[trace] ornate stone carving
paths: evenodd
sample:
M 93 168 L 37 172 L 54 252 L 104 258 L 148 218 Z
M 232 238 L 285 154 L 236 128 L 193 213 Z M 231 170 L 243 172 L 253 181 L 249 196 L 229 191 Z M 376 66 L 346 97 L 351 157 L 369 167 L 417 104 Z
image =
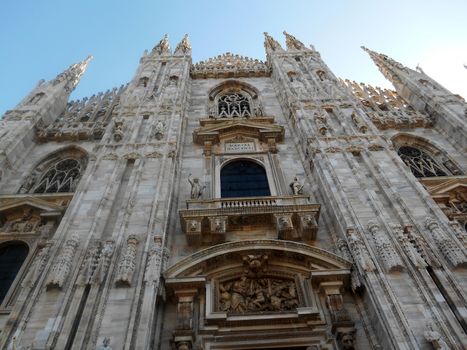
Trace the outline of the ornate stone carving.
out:
M 2 229 L 6 231 L 15 232 L 19 233 L 32 232 L 36 230 L 39 226 L 40 222 L 39 218 L 34 216 L 32 208 L 27 207 L 23 209 L 23 213 L 20 218 L 5 222 Z
M 407 256 L 411 261 L 417 268 L 424 268 L 428 266 L 423 258 L 411 242 L 407 234 L 404 234 L 402 227 L 398 225 L 392 225 L 391 228 L 402 247 Z
M 184 55 L 185 54 L 190 54 L 192 49 L 191 45 L 188 38 L 188 34 L 185 34 L 183 38 L 178 45 L 177 45 L 174 53 L 175 55 L 180 54 Z
M 100 241 L 91 242 L 85 257 L 81 270 L 76 283 L 79 285 L 84 286 L 90 284 L 99 284 L 103 281 L 109 265 L 111 256 L 113 252 L 113 241 L 107 241 L 102 245 Z
M 190 195 L 191 199 L 198 199 L 201 197 L 206 186 L 201 186 L 199 179 L 200 178 L 193 178 L 192 180 L 191 175 L 193 174 L 189 174 L 188 178 L 188 182 L 189 182 L 191 186 L 191 190 Z
M 29 269 L 27 274 L 23 280 L 21 286 L 25 288 L 28 287 L 34 287 L 38 279 L 43 272 L 48 259 L 50 254 L 50 249 L 53 244 L 53 241 L 47 241 L 46 243 L 40 250 L 34 261 Z
M 65 243 L 62 251 L 53 265 L 46 283 L 47 289 L 62 288 L 71 270 L 73 258 L 79 245 L 79 237 L 77 234 L 73 234 Z
M 237 55 L 228 52 L 213 58 L 199 62 L 192 66 L 190 72 L 193 79 L 206 78 L 217 78 L 240 77 L 254 76 L 255 77 L 270 76 L 270 69 L 264 62 L 254 59 Z
M 355 112 L 353 112 L 351 116 L 354 123 L 357 127 L 360 132 L 362 133 L 366 133 L 368 129 L 368 128 L 361 117 Z
M 102 340 L 102 345 L 99 346 L 95 349 L 98 350 L 112 350 L 112 347 L 110 345 L 110 338 L 108 337 L 104 337 L 103 342 Z
M 152 53 L 155 54 L 160 55 L 169 54 L 170 52 L 170 48 L 167 34 L 164 35 L 164 36 L 157 45 L 153 48 Z
M 265 274 L 267 270 L 268 260 L 268 256 L 264 254 L 265 255 L 257 255 L 252 254 L 242 257 L 244 268 L 244 275 L 250 278 L 257 278 L 261 277 Z
M 27 176 L 23 184 L 20 188 L 18 192 L 18 193 L 22 194 L 29 193 L 29 191 L 33 188 L 37 181 L 39 177 L 39 172 L 36 170 L 34 170 L 31 174 Z
M 314 115 L 314 118 L 316 126 L 320 134 L 324 136 L 327 133 L 328 129 L 328 123 L 326 115 L 322 113 L 317 113 L 317 111 Z
M 148 254 L 148 259 L 145 271 L 144 280 L 147 284 L 151 283 L 152 284 L 157 285 L 160 279 L 160 274 L 162 270 L 163 266 L 163 256 L 162 237 L 158 236 L 154 236 L 154 243 L 151 248 Z
M 135 235 L 129 235 L 126 246 L 125 251 L 122 256 L 118 265 L 117 270 L 115 281 L 116 286 L 131 286 L 134 271 L 136 267 L 136 252 L 138 241 Z
M 279 239 L 290 239 L 292 233 L 294 229 L 292 219 L 292 214 L 290 213 L 287 213 L 283 214 L 273 214 L 276 219 L 276 227 Z
M 338 239 L 337 244 L 337 246 L 342 255 L 346 260 L 354 262 L 354 260 L 349 250 L 347 242 L 343 239 Z M 354 293 L 361 288 L 362 288 L 362 284 L 356 268 L 352 266 L 351 275 L 351 288 Z
M 411 225 L 404 225 L 404 231 L 407 235 L 410 241 L 414 245 L 416 249 L 428 265 L 434 267 L 440 267 L 441 265 L 437 257 L 433 253 L 430 247 L 426 241 L 425 238 L 415 231 Z
M 227 225 L 227 216 L 217 216 L 213 217 L 209 217 L 210 225 L 211 229 L 211 233 L 221 234 L 225 234 L 226 233 Z
M 239 313 L 241 314 L 250 312 L 273 311 L 290 311 L 295 309 L 299 305 L 295 282 L 291 280 L 265 277 L 267 278 L 252 279 L 244 275 L 238 279 L 224 282 L 219 284 L 219 307 L 221 311 L 225 311 L 231 313 Z
M 425 220 L 425 226 L 429 229 L 436 244 L 444 256 L 453 266 L 458 267 L 463 266 L 467 266 L 467 260 L 465 255 L 457 244 L 451 239 L 448 236 L 440 227 L 438 223 L 431 217 L 427 217 Z
M 450 222 L 449 224 L 453 230 L 456 236 L 459 240 L 464 246 L 466 249 L 467 247 L 467 233 L 461 226 L 459 222 L 455 221 L 454 222 Z
M 298 224 L 298 229 L 300 232 L 302 239 L 307 240 L 312 240 L 316 239 L 316 236 L 318 225 L 316 221 L 315 215 L 312 213 L 304 213 L 302 214 L 298 214 L 299 221 Z
M 351 332 L 346 332 L 339 335 L 338 337 L 338 341 L 340 345 L 342 350 L 353 350 L 355 349 L 354 344 L 354 331 L 349 331 Z
M 372 236 L 376 246 L 378 254 L 388 272 L 399 271 L 403 270 L 404 266 L 402 261 L 400 257 L 389 240 L 386 234 L 382 232 L 378 224 L 374 221 L 370 221 L 368 224 L 368 229 Z
M 434 329 L 432 325 L 428 325 L 428 329 L 424 332 L 424 336 L 426 340 L 432 344 L 434 350 L 435 349 L 443 350 L 447 350 L 451 349 L 444 340 L 439 332 L 435 330 Z
M 177 330 L 191 330 L 193 326 L 193 296 L 180 296 L 178 300 L 177 309 L 177 327 L 176 325 Z
M 376 269 L 374 264 L 363 242 L 359 236 L 358 238 L 358 233 L 353 229 L 347 229 L 347 237 L 349 246 L 355 261 L 364 271 L 369 272 L 373 271 Z
M 192 349 L 191 344 L 191 342 L 185 341 L 180 341 L 176 343 L 177 350 L 190 350 Z
M 285 34 L 286 40 L 286 44 L 287 50 L 305 50 L 309 51 L 309 49 L 305 47 L 305 45 L 295 37 L 285 31 L 283 31 L 284 36 Z
M 123 129 L 123 124 L 124 124 L 122 120 L 115 120 L 114 122 L 113 133 L 113 137 L 116 142 L 120 142 L 123 138 L 124 134 Z
M 154 138 L 158 140 L 162 140 L 164 136 L 166 128 L 165 122 L 158 120 L 154 128 L 153 135 Z

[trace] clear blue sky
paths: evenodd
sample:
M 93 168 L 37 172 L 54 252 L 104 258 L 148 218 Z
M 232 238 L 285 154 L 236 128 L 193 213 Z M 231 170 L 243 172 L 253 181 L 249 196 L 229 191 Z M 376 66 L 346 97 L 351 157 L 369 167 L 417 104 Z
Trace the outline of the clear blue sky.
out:
M 185 33 L 189 33 L 193 48 L 193 61 L 196 62 L 228 51 L 264 60 L 263 32 L 267 31 L 283 44 L 282 30 L 286 30 L 307 44 L 313 44 L 337 76 L 382 86 L 389 86 L 360 47 L 364 45 L 372 49 L 385 53 L 409 67 L 414 67 L 419 63 L 425 71 L 454 92 L 467 97 L 467 71 L 461 64 L 467 62 L 467 0 L 426 1 L 412 0 L 373 1 L 355 0 L 302 1 L 296 0 L 238 0 L 234 1 L 214 0 L 137 0 L 131 1 L 83 0 L 77 1 L 55 0 L 2 0 L 0 6 L 0 116 L 6 110 L 14 107 L 35 85 L 40 78 L 50 79 L 69 65 L 92 54 L 94 58 L 80 84 L 72 95 L 73 100 L 128 82 L 134 74 L 143 51 L 151 48 L 168 32 L 172 49 Z

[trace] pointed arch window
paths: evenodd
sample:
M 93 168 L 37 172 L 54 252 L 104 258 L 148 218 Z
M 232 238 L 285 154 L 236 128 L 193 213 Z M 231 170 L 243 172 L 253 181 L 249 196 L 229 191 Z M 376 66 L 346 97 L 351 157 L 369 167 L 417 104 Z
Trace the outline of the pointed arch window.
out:
M 270 191 L 266 171 L 262 166 L 252 161 L 242 160 L 238 160 L 227 164 L 221 170 L 221 198 L 243 197 L 266 196 L 270 196 Z
M 8 292 L 24 262 L 29 252 L 29 248 L 26 244 L 18 242 L 7 244 L 0 246 L 0 304 L 3 302 Z
M 401 158 L 404 162 L 410 169 L 416 178 L 426 177 L 447 176 L 448 174 L 447 170 L 436 161 L 425 151 L 415 147 L 411 146 L 403 146 L 399 148 L 398 153 Z
M 81 165 L 79 161 L 75 159 L 65 159 L 56 163 L 50 167 L 40 179 L 34 191 L 36 193 L 44 193 L 67 192 L 73 192 L 75 189 L 81 175 Z
M 55 193 L 74 192 L 86 167 L 87 161 L 87 154 L 81 150 L 74 148 L 70 148 L 51 155 L 38 165 L 25 180 L 19 190 L 19 193 Z
M 239 92 L 231 92 L 233 93 L 226 94 L 220 97 L 218 101 L 218 116 L 222 118 L 235 117 L 251 117 L 251 111 L 250 104 L 248 98 Z

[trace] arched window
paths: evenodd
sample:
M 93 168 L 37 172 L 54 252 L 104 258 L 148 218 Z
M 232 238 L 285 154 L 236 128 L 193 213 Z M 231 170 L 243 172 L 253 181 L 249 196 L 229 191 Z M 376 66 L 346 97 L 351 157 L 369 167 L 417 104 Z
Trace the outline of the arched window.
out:
M 240 160 L 229 163 L 221 169 L 221 198 L 242 197 L 269 196 L 270 192 L 266 172 L 264 168 L 260 165 L 251 161 L 244 160 Z
M 433 159 L 429 154 L 422 150 L 411 146 L 403 146 L 399 148 L 398 153 L 401 158 L 404 162 L 411 170 L 415 177 L 426 177 L 447 176 L 447 170 Z
M 75 189 L 81 175 L 81 165 L 79 161 L 75 159 L 63 159 L 50 167 L 40 179 L 34 190 L 35 193 L 44 193 L 67 192 L 73 192 Z
M 218 103 L 218 116 L 223 118 L 230 117 L 251 117 L 251 110 L 249 100 L 242 94 L 238 92 L 233 92 L 224 95 L 219 98 Z
M 72 147 L 61 151 L 54 153 L 39 164 L 25 180 L 19 190 L 19 193 L 49 193 L 74 192 L 85 169 L 87 161 L 87 156 L 85 152 L 77 148 Z
M 9 290 L 28 254 L 29 250 L 26 244 L 17 242 L 13 243 L 7 244 L 0 246 L 0 304 L 2 303 Z

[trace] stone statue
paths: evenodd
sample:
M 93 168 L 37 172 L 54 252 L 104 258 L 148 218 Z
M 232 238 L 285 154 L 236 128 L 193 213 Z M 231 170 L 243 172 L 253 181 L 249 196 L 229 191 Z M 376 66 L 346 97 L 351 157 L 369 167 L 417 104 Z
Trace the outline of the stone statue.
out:
M 447 345 L 447 344 L 442 338 L 439 332 L 438 332 L 434 330 L 432 325 L 428 325 L 428 330 L 424 332 L 424 336 L 427 341 L 431 343 L 434 349 L 447 350 L 451 348 Z
M 38 179 L 38 174 L 37 170 L 34 170 L 26 179 L 23 185 L 20 187 L 19 192 L 20 194 L 24 194 L 29 192 L 33 187 Z
M 303 193 L 302 188 L 303 190 L 304 185 L 303 185 L 299 182 L 297 177 L 294 177 L 294 179 L 292 183 L 290 183 L 290 186 L 292 190 L 292 194 L 295 195 L 299 195 Z
M 110 347 L 110 339 L 109 337 L 105 337 L 103 340 L 102 345 L 99 346 L 95 349 L 98 350 L 112 350 L 112 347 Z
M 193 178 L 192 180 L 191 175 L 193 174 L 189 174 L 188 179 L 189 184 L 190 182 L 191 188 L 191 199 L 198 199 L 201 197 L 204 190 L 206 186 L 201 186 L 200 181 L 199 183 L 199 178 Z
M 159 120 L 158 120 L 155 126 L 154 131 L 154 136 L 157 140 L 161 140 L 164 136 L 165 127 L 165 123 L 163 121 Z
M 340 341 L 341 345 L 343 350 L 354 350 L 354 338 L 352 333 L 344 333 L 341 338 Z
M 33 220 L 32 209 L 30 208 L 25 208 L 22 217 L 11 222 L 11 231 L 14 232 L 29 232 L 33 231 L 34 226 L 36 226 L 37 222 L 37 220 Z
M 261 102 L 258 102 L 258 104 L 254 109 L 254 116 L 259 117 L 263 116 L 264 114 L 263 108 Z

